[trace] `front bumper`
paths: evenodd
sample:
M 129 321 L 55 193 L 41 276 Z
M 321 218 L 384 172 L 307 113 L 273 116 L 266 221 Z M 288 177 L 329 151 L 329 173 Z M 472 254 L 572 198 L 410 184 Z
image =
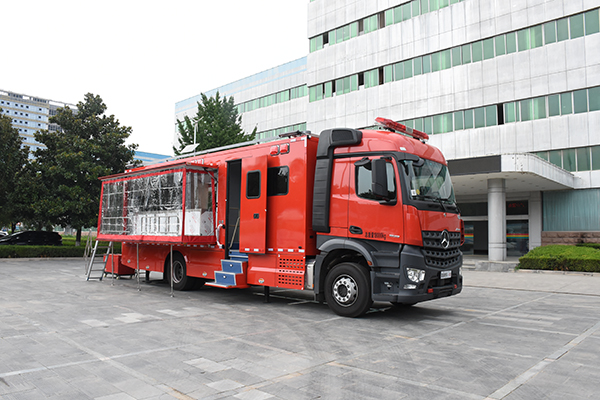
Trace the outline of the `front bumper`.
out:
M 462 254 L 458 261 L 448 268 L 438 268 L 427 265 L 423 253 L 420 248 L 412 246 L 405 246 L 400 256 L 400 266 L 396 268 L 375 268 L 371 270 L 372 296 L 373 301 L 381 301 L 410 304 L 454 295 L 461 292 L 463 280 L 461 273 L 462 259 Z M 415 268 L 425 271 L 425 279 L 417 284 L 409 280 L 406 274 L 406 268 Z M 451 271 L 451 277 L 444 279 L 440 278 L 442 271 Z

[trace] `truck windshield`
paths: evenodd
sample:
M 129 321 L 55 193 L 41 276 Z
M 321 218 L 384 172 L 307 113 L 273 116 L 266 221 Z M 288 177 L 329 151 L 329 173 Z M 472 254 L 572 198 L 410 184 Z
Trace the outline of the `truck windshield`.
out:
M 411 161 L 405 161 L 407 168 L 406 167 L 410 180 L 410 194 L 413 199 L 448 203 L 455 204 L 455 197 L 450 175 L 446 166 L 430 160 L 423 159 L 423 164 L 418 163 Z

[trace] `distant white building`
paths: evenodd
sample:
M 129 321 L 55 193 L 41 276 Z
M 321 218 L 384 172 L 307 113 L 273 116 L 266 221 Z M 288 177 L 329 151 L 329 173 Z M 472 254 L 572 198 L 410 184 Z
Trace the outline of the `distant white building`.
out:
M 308 42 L 309 54 L 305 57 L 207 92 L 233 96 L 243 117 L 243 128 L 247 133 L 256 126 L 261 137 L 269 137 L 288 130 L 307 129 L 317 134 L 324 129 L 336 127 L 362 128 L 372 126 L 377 116 L 393 119 L 432 135 L 429 143 L 440 148 L 447 158 L 467 231 L 467 243 L 462 249 L 464 253 L 487 254 L 492 261 L 523 254 L 530 248 L 553 242 L 600 241 L 600 0 L 415 0 L 411 1 L 313 0 L 308 3 Z M 176 103 L 175 120 L 194 115 L 200 95 Z
M 141 151 L 135 151 L 134 160 L 139 160 L 145 165 L 149 165 L 167 161 L 173 159 L 173 156 L 160 154 Z
M 77 112 L 77 106 L 72 104 L 60 102 L 8 91 L 0 90 L 0 108 L 3 114 L 11 118 L 13 127 L 19 130 L 19 134 L 24 140 L 23 144 L 30 147 L 31 153 L 38 148 L 47 148 L 44 144 L 37 142 L 33 136 L 39 130 L 58 131 L 61 129 L 58 125 L 49 122 L 50 117 L 56 115 L 58 108 L 68 107 Z M 135 151 L 134 159 L 142 161 L 146 165 L 164 161 L 173 156 L 139 151 Z
M 56 131 L 61 129 L 58 125 L 49 122 L 49 118 L 56 115 L 57 109 L 67 107 L 76 110 L 76 106 L 71 104 L 3 90 L 0 90 L 0 107 L 4 115 L 9 116 L 12 120 L 12 126 L 19 130 L 19 134 L 24 140 L 24 144 L 30 147 L 31 153 L 38 148 L 45 148 L 45 145 L 36 141 L 34 137 L 35 132 L 42 130 Z

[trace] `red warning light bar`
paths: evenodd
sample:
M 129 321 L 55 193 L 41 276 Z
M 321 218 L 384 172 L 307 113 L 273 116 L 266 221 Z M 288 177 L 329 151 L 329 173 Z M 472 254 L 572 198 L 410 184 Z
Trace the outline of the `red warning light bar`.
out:
M 409 135 L 416 139 L 424 140 L 428 140 L 429 136 L 425 133 L 411 128 L 399 123 L 392 120 L 380 117 L 376 117 L 376 122 L 389 129 Z

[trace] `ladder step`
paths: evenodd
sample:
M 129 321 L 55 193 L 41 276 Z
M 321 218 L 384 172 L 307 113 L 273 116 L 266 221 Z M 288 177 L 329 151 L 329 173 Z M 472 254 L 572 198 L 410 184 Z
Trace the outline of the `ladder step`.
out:
M 244 261 L 248 261 L 248 256 L 246 253 L 242 253 L 237 250 L 231 250 L 230 249 L 229 254 L 230 259 L 235 260 Z
M 223 284 L 219 284 L 214 282 L 206 282 L 205 285 L 206 286 L 221 288 L 226 289 L 231 289 L 235 288 L 242 289 L 250 287 L 249 285 L 242 285 L 236 286 Z
M 236 274 L 231 272 L 216 271 L 215 274 L 215 283 L 218 284 L 225 285 L 236 286 Z
M 212 282 L 207 282 L 206 281 L 205 286 L 208 286 L 221 288 L 230 289 L 228 288 L 233 288 L 236 286 L 230 285 L 219 284 Z
M 234 260 L 221 260 L 221 263 L 222 271 L 227 272 L 238 274 L 243 274 L 244 272 L 245 266 L 246 266 L 244 261 Z

